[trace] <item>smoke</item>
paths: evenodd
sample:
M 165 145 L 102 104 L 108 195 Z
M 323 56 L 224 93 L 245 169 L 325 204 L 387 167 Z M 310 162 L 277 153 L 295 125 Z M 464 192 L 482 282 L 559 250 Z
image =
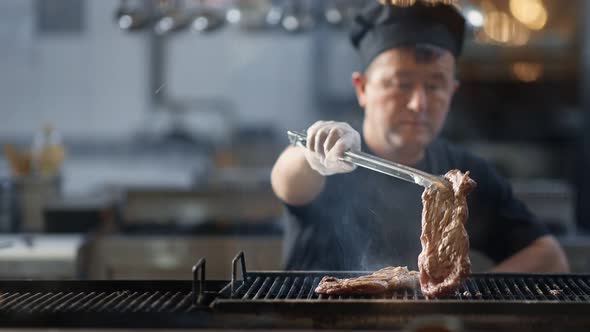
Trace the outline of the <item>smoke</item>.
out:
M 297 235 L 296 239 L 286 237 L 289 242 L 285 247 L 292 247 L 286 257 L 292 259 L 286 263 L 287 269 L 328 270 L 359 270 L 372 271 L 388 266 L 406 266 L 415 269 L 421 248 L 420 242 L 421 216 L 422 207 L 421 200 L 421 187 L 365 169 L 359 168 L 352 173 L 329 176 L 326 185 L 327 191 L 322 194 L 304 211 L 299 211 L 301 215 L 301 222 L 294 222 L 298 229 L 286 232 Z
M 384 183 L 376 184 L 370 194 L 364 195 L 365 201 L 356 208 L 360 211 L 357 225 L 365 228 L 363 233 L 367 236 L 365 246 L 357 246 L 360 266 L 363 270 L 373 271 L 388 266 L 406 266 L 416 269 L 418 256 L 421 248 L 419 237 L 421 228 L 421 217 L 422 206 L 420 197 L 422 188 L 390 177 L 379 175 L 373 178 Z
M 327 218 L 332 218 L 333 224 L 328 231 L 332 233 L 335 245 L 330 254 L 330 259 L 337 262 L 340 269 L 372 271 L 388 266 L 398 265 L 416 267 L 420 246 L 419 238 L 420 234 L 421 195 L 421 188 L 412 184 L 407 184 L 395 179 L 385 176 L 374 176 L 371 171 L 358 169 L 354 172 L 361 172 L 361 180 L 368 181 L 365 188 L 369 188 L 366 192 L 361 188 L 355 188 L 346 183 L 341 183 L 341 189 L 334 196 L 343 204 L 323 205 L 322 209 Z M 391 186 L 380 184 L 374 182 L 391 181 Z

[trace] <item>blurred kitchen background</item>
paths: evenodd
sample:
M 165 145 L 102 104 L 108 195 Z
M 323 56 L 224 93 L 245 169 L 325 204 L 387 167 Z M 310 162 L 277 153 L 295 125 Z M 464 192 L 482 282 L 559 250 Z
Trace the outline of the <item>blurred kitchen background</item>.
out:
M 230 259 L 240 250 L 246 250 L 249 269 L 280 269 L 282 247 L 281 206 L 270 189 L 269 174 L 275 158 L 287 144 L 286 129 L 302 129 L 322 118 L 360 123 L 362 113 L 355 102 L 349 74 L 360 66 L 346 36 L 353 12 L 369 0 L 95 0 L 1 0 L 0 5 L 0 140 L 4 151 L 0 166 L 0 278 L 187 279 L 192 265 L 203 255 L 210 261 L 207 273 L 213 278 L 229 279 Z M 590 238 L 585 235 L 590 228 L 590 177 L 590 104 L 590 2 L 579 0 L 460 0 L 461 8 L 469 23 L 468 41 L 458 74 L 462 82 L 443 135 L 491 161 L 514 185 L 515 192 L 559 238 L 566 249 L 575 272 L 590 272 Z

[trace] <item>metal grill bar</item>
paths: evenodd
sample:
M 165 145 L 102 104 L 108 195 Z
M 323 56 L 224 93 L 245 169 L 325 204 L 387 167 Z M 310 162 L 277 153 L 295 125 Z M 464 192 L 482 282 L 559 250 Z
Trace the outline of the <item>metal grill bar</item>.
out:
M 573 292 L 572 291 L 569 287 L 570 286 L 565 285 L 561 279 L 562 278 L 555 278 L 553 281 L 558 288 L 565 297 L 568 300 L 576 302 L 580 300 L 579 299 L 578 295 Z
M 12 311 L 20 311 L 21 308 L 29 303 L 33 302 L 42 297 L 42 293 L 34 293 L 19 301 L 13 305 L 10 309 Z
M 587 293 L 578 286 L 571 278 L 567 278 L 567 281 L 569 285 L 573 288 L 575 293 L 580 294 L 580 295 L 582 298 L 582 300 L 589 301 L 590 301 L 590 298 Z
M 560 300 L 568 300 L 569 298 L 563 291 L 555 282 L 552 277 L 548 279 L 549 282 L 550 292 L 554 293 Z
M 541 283 L 542 289 L 547 295 L 547 298 L 550 300 L 555 301 L 559 301 L 560 299 L 557 295 L 552 292 L 551 293 L 551 289 L 547 283 Z
M 488 299 L 490 300 L 494 299 L 494 297 L 491 292 L 485 280 L 479 280 L 475 281 L 479 284 L 480 289 L 484 290 L 483 291 L 484 299 Z
M 62 311 L 66 311 L 67 306 L 79 298 L 84 296 L 85 293 L 77 293 L 59 304 L 59 305 L 55 307 L 53 311 L 55 312 Z
M 74 302 L 69 306 L 69 310 L 75 310 L 80 307 L 85 303 L 86 303 L 95 296 L 96 293 L 94 292 L 90 292 L 85 296 Z
M 130 291 L 124 291 L 116 293 L 115 292 L 115 296 L 105 303 L 100 307 L 97 310 L 98 312 L 103 311 L 110 311 L 111 308 L 121 301 L 126 298 L 129 292 Z
M 471 295 L 476 299 L 480 299 L 482 296 L 482 295 L 478 287 L 475 282 L 471 279 L 468 279 L 467 282 L 468 286 L 470 286 L 469 289 Z
M 128 308 L 126 308 L 127 311 L 127 309 L 133 312 L 143 311 L 146 306 L 151 302 L 152 302 L 154 298 L 158 296 L 161 293 L 158 291 L 155 292 L 150 294 L 151 293 L 144 293 L 144 295 L 140 296 L 136 301 L 132 302 Z
M 590 294 L 590 286 L 588 286 L 588 285 L 584 280 L 580 279 L 579 281 L 578 279 L 578 283 L 586 293 L 586 294 Z
M 536 298 L 533 292 L 531 291 L 523 278 L 517 278 L 518 282 L 526 292 L 527 299 L 532 300 L 536 299 Z
M 280 278 L 276 276 L 268 292 L 264 298 L 266 300 L 270 298 L 274 293 L 276 288 L 277 288 L 280 283 Z
M 106 295 L 107 297 L 106 293 L 103 292 L 89 299 L 84 303 L 80 304 L 75 310 L 76 311 L 84 311 L 89 307 L 97 302 L 102 300 Z
M 297 297 L 297 299 L 301 299 L 305 291 L 305 289 L 308 283 L 309 277 L 304 277 L 302 286 L 300 288 Z
M 166 292 L 166 293 L 161 296 L 161 297 L 157 299 L 151 304 L 147 310 L 149 312 L 155 311 L 156 312 L 161 312 L 165 310 L 168 303 L 173 303 L 175 294 L 180 294 L 178 293 Z
M 0 310 L 3 310 L 10 307 L 16 303 L 20 302 L 22 300 L 27 298 L 30 294 L 31 293 L 19 294 L 21 293 L 18 293 L 10 295 L 6 298 L 4 305 L 0 306 Z
M 232 296 L 234 294 L 238 294 L 243 290 L 246 285 L 246 281 L 244 281 L 240 286 L 236 288 L 234 292 L 232 292 Z
M 308 294 L 307 299 L 311 299 L 314 295 L 315 297 L 315 293 L 314 291 L 317 286 L 318 285 L 320 280 L 319 277 L 315 277 L 313 281 Z
M 168 311 L 168 309 L 173 307 L 176 302 L 177 304 L 178 299 L 182 296 L 182 293 L 178 292 L 176 293 L 166 301 L 164 302 L 162 306 L 158 312 L 161 312 Z
M 514 290 L 516 298 L 519 299 L 526 299 L 526 292 L 518 282 L 518 279 L 513 278 L 509 278 L 508 281 L 508 285 Z
M 121 309 L 120 308 L 120 312 L 135 311 L 135 309 L 139 307 L 138 303 L 142 303 L 139 301 L 143 301 L 146 298 L 150 296 L 150 293 L 146 292 L 146 293 L 141 294 L 136 298 L 133 300 L 129 302 L 129 304 Z
M 74 292 L 70 292 L 56 298 L 54 302 L 51 302 L 42 308 L 41 308 L 40 312 L 52 312 L 56 311 L 54 309 L 66 301 L 73 296 L 74 296 Z
M 275 299 L 280 299 L 282 295 L 286 292 L 289 287 L 288 285 L 290 284 L 291 280 L 291 278 L 290 277 L 286 277 L 284 282 L 282 284 L 281 282 L 281 287 Z M 280 277 L 276 277 L 279 279 L 280 280 Z M 280 281 L 278 282 L 280 283 Z
M 191 305 L 190 307 L 192 294 L 188 294 L 183 297 L 183 298 L 175 307 L 171 312 L 190 311 L 191 309 Z
M 319 294 L 315 294 L 314 290 L 317 285 L 315 285 L 313 277 L 306 277 L 298 295 L 300 299 L 307 300 L 313 299 L 314 295 L 317 300 Z
M 0 294 L 0 310 L 6 307 L 10 301 L 12 301 L 19 296 L 21 296 L 21 294 L 19 293 L 3 293 L 5 294 Z
M 293 282 L 289 291 L 286 297 L 288 299 L 292 298 L 292 296 L 296 291 L 299 286 L 299 277 L 296 277 Z
M 258 299 L 261 295 L 266 289 L 266 288 L 270 282 L 271 278 L 270 277 L 266 277 L 264 280 L 264 281 L 256 293 L 253 298 L 254 300 Z
M 538 281 L 531 278 L 527 279 L 527 280 L 530 286 L 534 291 L 535 294 L 536 292 L 536 297 L 542 300 L 548 300 L 547 296 L 544 293 L 539 286 L 540 283 Z
M 515 295 L 517 299 L 524 299 L 526 298 L 522 291 L 521 291 L 514 278 L 509 278 L 508 280 L 508 284 L 511 286 L 514 291 L 516 295 Z
M 0 281 L 0 298 L 0 315 L 5 313 L 40 314 L 84 313 L 82 314 L 108 313 L 121 314 L 133 312 L 172 312 L 189 311 L 200 308 L 200 304 L 194 305 L 190 298 L 194 294 L 191 290 L 192 283 L 185 281 Z M 205 290 L 209 296 L 214 293 L 210 290 Z M 267 288 L 260 291 L 266 295 Z M 215 285 L 221 285 L 218 281 Z
M 488 282 L 490 284 L 492 291 L 493 289 L 494 294 L 496 294 L 498 299 L 503 300 L 508 297 L 508 294 L 505 294 L 501 291 L 496 282 L 494 279 L 489 279 Z
M 26 312 L 31 312 L 33 307 L 34 308 L 37 307 L 38 304 L 43 303 L 53 296 L 53 293 L 47 293 L 26 305 L 22 307 L 21 311 Z
M 48 293 L 49 296 L 35 304 L 34 306 L 30 307 L 30 312 L 36 312 L 38 311 L 49 303 L 52 303 L 58 299 L 59 297 L 65 295 L 61 292 L 57 293 Z
M 500 284 L 502 288 L 503 293 L 507 295 L 510 300 L 514 300 L 516 298 L 511 291 L 509 286 L 506 283 L 504 278 L 500 278 L 499 281 Z
M 248 298 L 253 291 L 257 287 L 260 282 L 260 277 L 257 277 L 254 282 L 248 289 L 245 294 L 242 298 L 243 299 L 248 299 Z
M 114 298 L 117 297 L 117 293 L 112 293 L 107 296 L 102 298 L 96 303 L 85 311 L 89 312 L 93 312 L 98 311 L 98 309 L 106 303 L 110 301 Z
M 126 305 L 134 300 L 140 293 L 138 292 L 133 292 L 127 296 L 117 303 L 115 305 L 112 309 L 112 311 L 120 312 L 124 312 Z
M 407 300 L 408 298 L 408 290 L 406 290 L 408 289 L 404 290 L 404 294 L 402 298 L 403 299 Z

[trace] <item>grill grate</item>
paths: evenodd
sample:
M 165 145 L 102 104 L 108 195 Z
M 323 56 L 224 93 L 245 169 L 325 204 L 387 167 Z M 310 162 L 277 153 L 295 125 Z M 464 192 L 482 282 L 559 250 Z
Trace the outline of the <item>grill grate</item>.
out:
M 434 314 L 461 317 L 466 327 L 476 330 L 495 330 L 554 331 L 553 327 L 559 325 L 559 329 L 586 331 L 590 323 L 590 275 L 473 275 L 462 283 L 457 292 L 446 298 L 425 298 L 418 289 L 401 290 L 386 296 L 332 296 L 318 295 L 314 291 L 322 277 L 326 275 L 342 278 L 359 276 L 366 273 L 354 272 L 261 272 L 247 273 L 242 252 L 233 262 L 234 267 L 231 282 L 216 280 L 205 281 L 205 260 L 200 260 L 193 268 L 193 280 L 127 281 L 0 281 L 0 322 L 2 327 L 38 327 L 179 328 L 281 328 L 383 329 L 400 330 L 411 320 Z M 238 268 L 241 259 L 241 279 L 237 278 Z M 236 311 L 245 315 L 235 315 Z
M 48 282 L 18 282 L 3 282 L 0 291 L 0 313 L 44 314 L 50 313 L 175 313 L 191 311 L 194 307 L 191 286 L 191 282 L 172 282 L 164 286 L 162 282 L 158 283 L 141 281 L 133 282 L 71 282 L 52 283 Z
M 399 290 L 387 295 L 363 295 L 337 296 L 317 294 L 314 291 L 323 276 L 328 275 L 342 278 L 357 277 L 365 273 L 317 272 L 312 273 L 298 272 L 285 273 L 277 272 L 257 272 L 248 274 L 232 294 L 230 285 L 226 286 L 221 292 L 226 298 L 246 301 L 315 300 L 345 300 L 358 299 L 399 300 L 433 300 L 442 301 L 451 300 L 474 301 L 515 301 L 590 302 L 590 277 L 574 275 L 559 275 L 551 276 L 541 275 L 475 274 L 463 281 L 456 292 L 443 298 L 429 298 L 424 296 L 419 289 L 409 289 Z
M 229 312 L 281 312 L 285 313 L 304 312 L 311 314 L 332 314 L 393 313 L 412 315 L 421 314 L 498 314 L 505 315 L 526 314 L 538 317 L 549 314 L 564 313 L 586 315 L 590 310 L 590 275 L 522 274 L 473 274 L 462 282 L 454 293 L 440 298 L 425 297 L 419 288 L 399 290 L 391 293 L 379 295 L 348 295 L 344 296 L 316 294 L 314 290 L 325 275 L 344 279 L 368 274 L 364 272 L 328 272 L 320 271 L 308 272 L 304 271 L 282 272 L 246 272 L 243 252 L 234 257 L 233 263 L 232 280 L 219 293 L 211 305 L 217 310 Z M 241 271 L 241 279 L 236 278 Z

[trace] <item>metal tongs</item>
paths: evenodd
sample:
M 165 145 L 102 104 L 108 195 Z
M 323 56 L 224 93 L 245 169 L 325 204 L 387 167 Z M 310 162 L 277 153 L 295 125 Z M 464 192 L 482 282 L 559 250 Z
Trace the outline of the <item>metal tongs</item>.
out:
M 417 184 L 426 188 L 431 188 L 448 189 L 448 185 L 442 177 L 427 173 L 414 168 L 386 160 L 367 153 L 347 151 L 340 160 L 394 177 Z M 295 131 L 288 131 L 288 136 L 291 144 L 301 146 L 306 148 L 307 142 L 307 135 L 303 133 Z

